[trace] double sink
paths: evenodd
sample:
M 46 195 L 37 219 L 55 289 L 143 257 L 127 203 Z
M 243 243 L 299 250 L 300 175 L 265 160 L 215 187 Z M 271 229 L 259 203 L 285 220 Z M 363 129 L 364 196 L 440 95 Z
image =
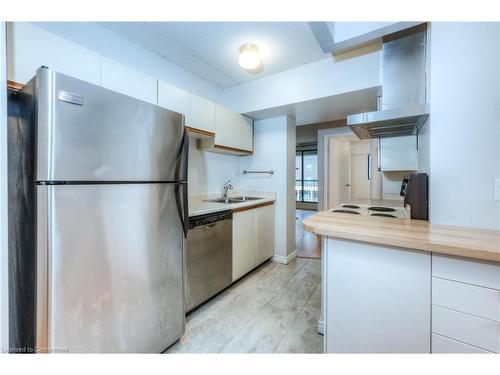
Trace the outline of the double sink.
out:
M 216 203 L 231 204 L 242 203 L 255 200 L 264 199 L 261 197 L 241 196 L 237 196 L 235 197 L 230 197 L 224 198 L 222 197 L 214 199 L 204 200 L 204 202 L 211 202 Z

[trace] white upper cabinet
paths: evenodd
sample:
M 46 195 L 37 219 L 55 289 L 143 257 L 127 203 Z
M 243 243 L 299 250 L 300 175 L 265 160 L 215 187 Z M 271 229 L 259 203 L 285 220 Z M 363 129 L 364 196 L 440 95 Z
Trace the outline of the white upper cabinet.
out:
M 216 125 L 215 138 L 214 142 L 216 146 L 220 146 L 232 149 L 237 152 L 240 151 L 244 151 L 240 154 L 247 154 L 253 152 L 253 120 L 238 113 L 232 111 L 220 105 L 216 105 Z
M 239 148 L 239 141 L 238 143 L 239 136 L 237 126 L 237 118 L 236 113 L 220 105 L 216 105 L 216 121 L 215 144 L 221 146 L 233 148 Z
M 98 85 L 100 84 L 100 56 L 90 50 L 68 41 L 31 24 L 22 22 L 9 22 L 7 26 L 8 41 L 7 46 L 7 62 L 8 70 L 7 75 L 8 79 L 18 83 L 25 84 L 34 76 L 37 69 L 43 65 L 58 72 Z
M 154 104 L 157 104 L 157 82 L 156 78 L 150 76 L 121 64 L 107 58 L 103 57 L 101 59 L 101 86 L 108 89 Z
M 380 141 L 380 167 L 382 172 L 393 171 L 412 171 L 417 170 L 417 143 L 416 136 L 404 136 L 402 137 L 398 137 L 382 138 Z
M 190 110 L 190 98 L 191 94 L 187 91 L 181 89 L 177 87 L 160 80 L 158 82 L 158 105 L 164 108 L 180 113 L 184 115 L 187 124 L 189 116 Z
M 185 122 L 188 127 L 200 130 L 211 133 L 215 133 L 216 129 L 215 122 L 215 103 L 201 97 L 191 94 L 190 97 L 190 110 Z
M 252 152 L 253 150 L 253 120 L 250 118 L 240 114 L 236 114 L 237 118 L 237 130 L 238 132 L 237 136 L 239 146 L 237 147 L 240 149 Z

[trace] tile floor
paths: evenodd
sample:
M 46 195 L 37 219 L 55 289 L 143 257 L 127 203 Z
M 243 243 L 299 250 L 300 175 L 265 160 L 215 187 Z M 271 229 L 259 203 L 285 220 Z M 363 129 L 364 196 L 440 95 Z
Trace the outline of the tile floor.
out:
M 270 262 L 263 265 L 187 317 L 186 322 L 186 331 L 181 340 L 168 349 L 166 353 L 323 353 L 323 337 L 317 333 L 317 324 L 320 313 L 320 260 L 299 258 L 286 265 Z

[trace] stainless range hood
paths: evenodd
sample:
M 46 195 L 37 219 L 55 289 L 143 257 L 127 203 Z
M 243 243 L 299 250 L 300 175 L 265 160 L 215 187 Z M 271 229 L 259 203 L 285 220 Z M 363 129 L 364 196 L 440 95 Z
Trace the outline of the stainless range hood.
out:
M 426 121 L 429 115 L 429 106 L 426 102 L 426 23 L 384 37 L 382 57 L 382 97 L 380 98 L 377 111 L 347 116 L 347 124 L 360 139 L 413 135 L 417 134 Z

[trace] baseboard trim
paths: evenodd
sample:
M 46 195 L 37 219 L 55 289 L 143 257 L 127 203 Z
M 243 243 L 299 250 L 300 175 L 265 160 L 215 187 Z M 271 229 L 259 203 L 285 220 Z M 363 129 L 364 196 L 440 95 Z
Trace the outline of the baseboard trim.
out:
M 287 256 L 286 257 L 278 255 L 274 255 L 272 258 L 272 261 L 283 264 L 287 264 L 295 258 L 296 258 L 297 254 L 297 252 L 295 251 L 293 252 Z
M 324 335 L 324 324 L 323 319 L 320 318 L 318 321 L 317 328 L 317 332 L 322 335 Z

